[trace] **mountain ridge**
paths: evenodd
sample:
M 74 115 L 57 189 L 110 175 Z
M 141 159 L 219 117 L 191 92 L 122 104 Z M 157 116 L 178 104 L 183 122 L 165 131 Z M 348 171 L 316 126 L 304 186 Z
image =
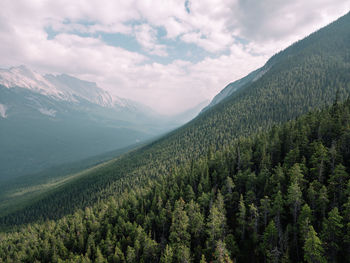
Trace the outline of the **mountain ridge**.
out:
M 229 97 L 234 93 L 238 91 L 239 89 L 244 88 L 245 85 L 248 85 L 253 82 L 256 81 L 266 73 L 269 69 L 265 64 L 264 66 L 260 68 L 253 71 L 244 77 L 228 84 L 225 88 L 221 90 L 201 112 L 203 112 L 214 106 Z
M 0 173 L 0 179 L 35 173 L 55 165 L 76 161 L 148 140 L 182 124 L 174 120 L 166 121 L 147 106 L 131 100 L 112 96 L 107 92 L 98 87 L 96 83 L 81 80 L 66 74 L 54 75 L 41 75 L 24 66 L 0 69 Z
M 0 69 L 0 84 L 8 88 L 19 87 L 28 89 L 41 94 L 51 96 L 58 100 L 63 100 L 73 102 L 77 102 L 77 97 L 82 98 L 92 103 L 105 107 L 127 107 L 128 105 L 136 107 L 139 102 L 135 102 L 131 100 L 110 95 L 110 93 L 98 87 L 97 83 L 79 79 L 64 73 L 55 75 L 49 74 L 42 75 L 34 71 L 23 65 L 16 67 L 12 67 L 8 69 Z
M 271 68 L 261 77 L 199 115 L 192 121 L 134 152 L 129 153 L 103 167 L 99 172 L 89 174 L 59 189 L 48 198 L 44 198 L 30 206 L 33 215 L 24 215 L 22 211 L 7 218 L 8 222 L 17 218 L 22 218 L 25 223 L 39 217 L 51 219 L 58 218 L 77 209 L 92 205 L 97 200 L 104 199 L 119 193 L 124 189 L 132 189 L 135 184 L 143 184 L 152 179 L 165 174 L 183 164 L 219 150 L 229 148 L 237 139 L 271 128 L 275 125 L 295 118 L 311 110 L 317 109 L 333 103 L 337 92 L 339 99 L 344 100 L 350 93 L 350 77 L 348 73 L 350 69 L 350 48 L 347 41 L 350 37 L 350 14 L 325 27 L 274 56 L 267 62 L 272 64 Z M 59 205 L 59 211 L 52 208 L 53 204 Z

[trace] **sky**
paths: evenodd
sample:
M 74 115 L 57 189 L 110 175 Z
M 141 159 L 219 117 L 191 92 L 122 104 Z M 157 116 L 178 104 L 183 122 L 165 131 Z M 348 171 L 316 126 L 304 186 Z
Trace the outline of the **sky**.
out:
M 7 68 L 12 66 L 25 65 L 40 73 L 69 74 L 85 80 L 96 82 L 101 87 L 116 96 L 132 99 L 141 102 L 162 114 L 176 114 L 192 107 L 205 100 L 211 99 L 229 83 L 243 77 L 251 71 L 262 66 L 272 55 L 350 11 L 350 0 L 177 0 L 22 0 L 0 0 L 0 68 Z

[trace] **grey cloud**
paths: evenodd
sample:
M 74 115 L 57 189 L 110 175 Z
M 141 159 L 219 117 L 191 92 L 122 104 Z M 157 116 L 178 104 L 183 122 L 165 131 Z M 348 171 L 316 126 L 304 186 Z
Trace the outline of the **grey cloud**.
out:
M 228 21 L 228 27 L 232 30 L 238 30 L 242 36 L 250 41 L 260 41 L 279 40 L 287 38 L 291 35 L 299 35 L 311 29 L 315 30 L 314 25 L 324 25 L 324 21 L 325 16 L 332 16 L 334 19 L 347 12 L 350 8 L 349 1 L 345 0 L 296 0 L 292 1 L 278 0 L 266 0 L 262 1 L 250 0 L 240 0 L 231 6 L 232 13 L 237 18 L 233 21 Z
M 151 1 L 137 0 L 128 1 L 120 0 L 61 1 L 0 0 L 0 67 L 24 64 L 41 72 L 50 73 L 68 73 L 87 80 L 98 82 L 100 86 L 120 96 L 139 100 L 161 112 L 174 113 L 189 108 L 205 99 L 210 99 L 228 83 L 241 77 L 260 66 L 274 53 L 335 19 L 350 9 L 348 0 L 210 0 L 190 0 L 190 13 L 186 12 L 183 1 L 173 0 L 155 0 Z M 89 25 L 77 30 L 92 32 L 123 32 L 130 35 L 134 34 L 134 26 L 127 23 L 136 20 L 145 24 L 151 29 L 137 39 L 147 51 L 165 55 L 167 45 L 160 45 L 159 40 L 152 32 L 152 28 L 162 27 L 166 29 L 167 37 L 175 41 L 188 41 L 216 54 L 215 58 L 205 57 L 202 61 L 195 63 L 179 60 L 175 60 L 166 65 L 159 64 L 137 51 L 132 52 L 103 42 L 102 38 L 94 37 L 80 37 L 71 32 L 79 21 L 95 21 L 97 25 Z M 52 39 L 48 40 L 45 29 L 49 25 L 61 32 Z M 245 39 L 247 43 L 234 42 L 234 36 Z M 74 24 L 64 25 L 65 19 L 69 19 Z

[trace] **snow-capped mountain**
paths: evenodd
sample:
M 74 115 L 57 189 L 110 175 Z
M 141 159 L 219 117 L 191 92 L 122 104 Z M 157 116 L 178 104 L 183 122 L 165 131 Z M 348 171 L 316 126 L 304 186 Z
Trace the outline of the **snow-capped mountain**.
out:
M 82 100 L 85 100 L 91 103 L 104 107 L 115 107 L 124 108 L 129 107 L 134 109 L 137 108 L 138 103 L 134 102 L 130 100 L 118 97 L 113 97 L 106 91 L 98 87 L 96 83 L 83 80 L 64 74 L 56 75 L 49 74 L 45 75 L 41 75 L 23 65 L 18 67 L 13 67 L 9 69 L 0 69 L 0 84 L 8 88 L 20 87 L 52 98 L 56 100 L 68 101 L 76 103 Z
M 42 75 L 23 66 L 0 70 L 0 178 L 13 177 L 29 173 L 37 172 L 48 167 L 66 162 L 71 162 L 134 144 L 165 132 L 175 126 L 154 113 L 151 109 L 137 102 L 119 97 L 113 97 L 106 91 L 98 87 L 95 83 L 82 80 L 65 74 L 57 75 Z

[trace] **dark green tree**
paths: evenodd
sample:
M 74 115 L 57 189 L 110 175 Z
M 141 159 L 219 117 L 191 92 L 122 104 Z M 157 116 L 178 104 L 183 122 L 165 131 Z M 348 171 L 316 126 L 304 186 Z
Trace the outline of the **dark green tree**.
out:
M 309 226 L 309 230 L 304 245 L 303 249 L 304 251 L 304 258 L 306 262 L 311 263 L 325 263 L 327 262 L 324 256 L 324 251 L 323 249 L 321 240 L 318 238 L 317 234 L 312 226 Z

